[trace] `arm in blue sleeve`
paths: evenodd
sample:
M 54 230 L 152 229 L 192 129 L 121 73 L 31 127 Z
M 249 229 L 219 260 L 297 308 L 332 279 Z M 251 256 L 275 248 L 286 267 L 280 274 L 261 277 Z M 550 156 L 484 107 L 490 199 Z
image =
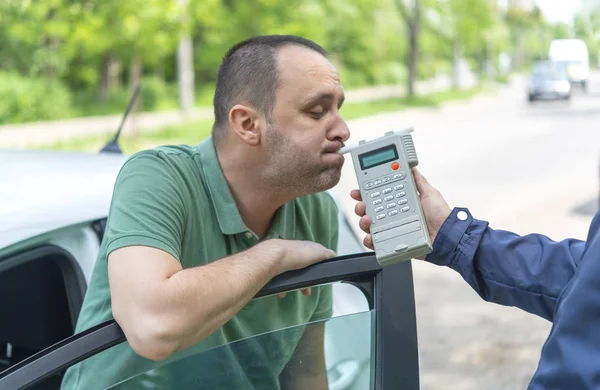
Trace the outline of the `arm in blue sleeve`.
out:
M 574 274 L 586 246 L 585 241 L 570 239 L 556 242 L 540 234 L 521 236 L 507 231 L 491 229 L 486 221 L 473 219 L 467 209 L 456 207 L 440 229 L 433 245 L 433 252 L 427 256 L 426 261 L 439 265 L 449 266 L 459 273 L 484 300 L 507 306 L 514 306 L 552 321 L 555 305 L 562 290 Z M 459 211 L 466 213 L 466 218 L 458 218 Z

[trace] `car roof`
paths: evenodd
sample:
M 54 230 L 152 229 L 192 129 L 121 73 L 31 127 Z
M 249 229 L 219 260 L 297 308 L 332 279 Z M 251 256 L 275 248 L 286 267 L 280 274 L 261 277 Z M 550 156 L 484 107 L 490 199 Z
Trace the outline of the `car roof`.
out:
M 89 153 L 41 150 L 12 150 L 0 148 L 0 225 L 0 254 L 11 246 L 53 231 L 82 223 L 86 223 L 107 217 L 116 178 L 122 166 L 129 157 L 113 153 Z M 339 205 L 340 197 L 334 188 L 327 191 Z
M 102 218 L 107 216 L 115 180 L 121 167 L 126 160 L 126 156 L 105 153 L 93 154 L 87 153 L 34 150 L 14 150 L 0 149 L 0 242 L 0 251 L 8 246 L 39 235 L 65 227 Z

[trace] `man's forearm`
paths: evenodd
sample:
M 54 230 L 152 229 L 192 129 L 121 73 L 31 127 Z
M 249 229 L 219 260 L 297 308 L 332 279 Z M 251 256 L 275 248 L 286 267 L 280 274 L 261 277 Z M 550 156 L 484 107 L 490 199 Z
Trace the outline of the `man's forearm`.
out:
M 174 352 L 185 349 L 201 341 L 218 329 L 242 309 L 268 281 L 281 272 L 280 260 L 281 256 L 277 250 L 267 245 L 258 245 L 248 250 L 203 266 L 181 270 L 175 273 L 165 281 L 160 292 L 154 296 L 159 297 L 153 305 L 156 320 L 162 329 L 159 342 L 168 345 L 167 351 Z

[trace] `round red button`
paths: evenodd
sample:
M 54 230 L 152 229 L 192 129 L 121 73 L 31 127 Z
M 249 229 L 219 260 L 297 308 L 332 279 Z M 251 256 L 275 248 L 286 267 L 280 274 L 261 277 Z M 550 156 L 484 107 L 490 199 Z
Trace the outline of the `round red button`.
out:
M 394 161 L 391 165 L 391 168 L 394 170 L 398 170 L 400 166 L 399 163 L 395 162 Z

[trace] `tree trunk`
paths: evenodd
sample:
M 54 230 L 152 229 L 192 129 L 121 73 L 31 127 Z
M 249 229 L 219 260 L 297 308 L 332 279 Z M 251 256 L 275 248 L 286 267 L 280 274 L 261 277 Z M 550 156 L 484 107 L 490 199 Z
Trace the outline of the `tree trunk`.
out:
M 453 42 L 453 49 L 452 72 L 452 89 L 460 89 L 461 85 L 460 74 L 460 63 L 462 56 L 462 49 L 458 40 Z
M 138 84 L 141 82 L 143 67 L 142 57 L 139 55 L 134 55 L 131 61 L 129 73 L 129 91 L 131 95 Z
M 487 45 L 487 79 L 490 80 L 495 80 L 496 78 L 496 60 L 495 47 L 492 41 L 490 40 Z
M 121 74 L 121 64 L 120 60 L 111 55 L 109 58 L 108 69 L 108 91 L 113 92 L 117 91 L 121 86 L 121 82 L 120 78 Z
M 194 81 L 193 58 L 193 46 L 191 38 L 185 37 L 180 40 L 177 53 L 178 84 L 179 90 L 179 99 L 180 109 L 183 115 L 187 117 L 192 113 L 194 102 Z
M 46 45 L 54 55 L 58 51 L 59 41 L 56 37 L 48 36 L 46 39 Z M 54 58 L 51 58 L 51 62 L 48 65 L 48 77 L 51 82 L 55 80 L 56 76 L 56 66 L 54 62 Z M 48 14 L 47 19 L 50 22 L 54 20 L 56 15 L 56 9 L 50 9 Z
M 110 54 L 106 53 L 102 55 L 100 69 L 100 79 L 98 91 L 98 101 L 102 103 L 106 101 L 107 96 L 109 87 L 109 72 Z
M 407 93 L 408 97 L 413 97 L 416 93 L 415 89 L 415 85 L 417 76 L 417 67 L 418 45 L 418 28 L 417 24 L 413 22 L 409 26 L 409 48 L 408 65 L 407 63 L 408 71 L 408 76 Z
M 407 10 L 405 20 L 408 28 L 409 40 L 409 51 L 407 67 L 408 69 L 407 92 L 407 97 L 412 97 L 416 94 L 415 87 L 417 76 L 418 54 L 419 37 L 420 27 L 420 18 L 421 14 L 420 5 L 420 0 L 413 0 L 412 9 L 411 7 L 410 14 Z
M 131 61 L 129 73 L 129 93 L 131 97 L 136 87 L 141 83 L 142 77 L 143 66 L 142 57 L 139 55 L 134 55 Z M 137 125 L 136 127 L 135 115 L 130 115 L 130 132 L 131 136 L 136 140 L 139 135 Z M 132 114 L 140 110 L 143 110 L 144 105 L 143 100 L 143 93 L 140 93 L 134 104 L 132 108 Z
M 112 92 L 114 92 L 120 88 L 120 74 L 121 70 L 120 61 L 113 56 L 109 51 L 103 54 L 101 61 L 100 78 L 98 93 L 98 100 L 101 102 L 105 102 L 108 95 Z
M 179 104 L 181 113 L 185 117 L 189 117 L 192 112 L 194 104 L 194 84 L 193 49 L 193 42 L 189 33 L 186 33 L 180 38 L 177 50 L 177 70 L 179 94 Z M 178 6 L 185 10 L 187 9 L 190 0 L 177 0 Z M 188 12 L 184 12 L 182 23 L 186 24 Z

